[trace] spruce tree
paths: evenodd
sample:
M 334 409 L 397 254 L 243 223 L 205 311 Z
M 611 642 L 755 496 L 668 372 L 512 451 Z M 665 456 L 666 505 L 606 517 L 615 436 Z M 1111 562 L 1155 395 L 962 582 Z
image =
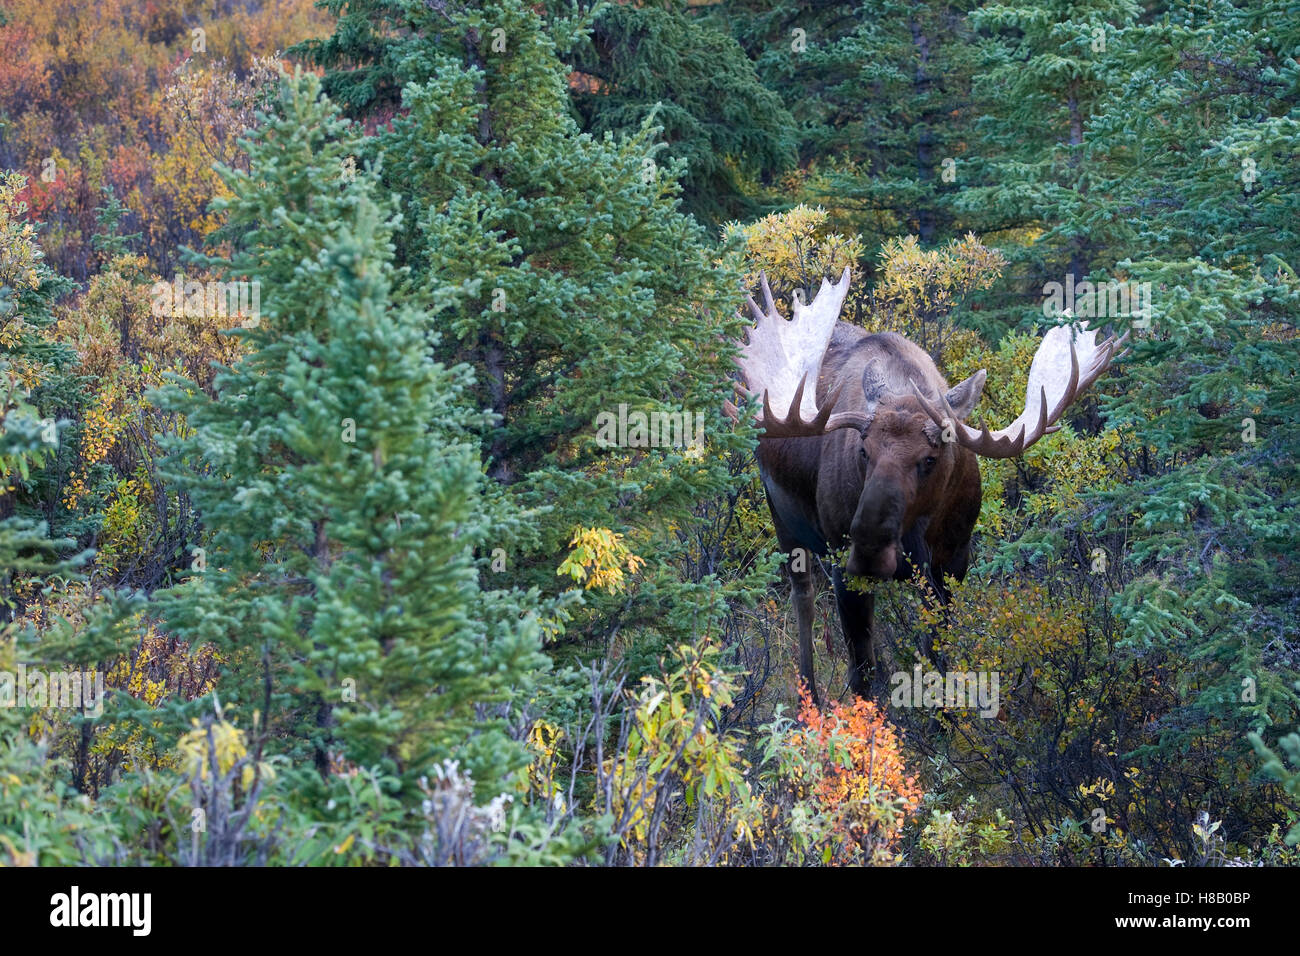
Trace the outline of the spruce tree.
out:
M 1287 3 L 1267 3 L 1246 8 L 1228 4 L 1169 12 L 1130 32 L 1125 53 L 1125 80 L 1101 106 L 1098 127 L 1112 146 L 1106 176 L 1097 178 L 1109 201 L 1101 208 L 1129 213 L 1114 217 L 1117 247 L 1128 254 L 1117 266 L 1131 279 L 1152 284 L 1149 330 L 1139 332 L 1127 380 L 1109 406 L 1112 421 L 1133 429 L 1143 451 L 1143 472 L 1111 498 L 1106 518 L 1117 523 L 1124 508 L 1139 516 L 1129 533 L 1133 564 L 1156 575 L 1158 595 L 1141 579 L 1131 582 L 1117 602 L 1134 646 L 1144 653 L 1183 653 L 1204 668 L 1199 685 L 1155 750 L 1175 754 L 1209 725 L 1232 735 L 1225 751 L 1240 761 L 1249 751 L 1240 735 L 1249 728 L 1272 744 L 1300 713 L 1295 664 L 1276 650 L 1296 640 L 1296 453 L 1300 446 L 1300 391 L 1295 374 L 1296 328 L 1300 305 L 1295 259 L 1300 183 L 1293 160 L 1300 143 L 1300 79 L 1293 63 L 1300 36 Z
M 964 229 L 947 206 L 960 177 L 965 178 L 973 126 L 981 110 L 971 89 L 981 50 L 966 14 L 968 4 L 946 0 L 872 0 L 851 4 L 758 4 L 742 0 L 726 0 L 707 9 L 710 20 L 731 31 L 755 60 L 760 75 L 797 118 L 799 165 L 810 173 L 799 197 L 828 207 L 841 227 L 862 233 L 870 247 L 898 235 L 912 232 L 927 246 L 952 238 Z
M 793 163 L 794 120 L 776 93 L 762 86 L 748 57 L 732 37 L 689 11 L 686 0 L 676 0 L 664 5 L 605 5 L 566 59 L 577 73 L 568 84 L 583 129 L 599 137 L 608 131 L 633 136 L 651 116 L 667 146 L 663 156 L 685 162 L 682 184 L 683 207 L 710 226 L 754 213 L 754 203 L 746 193 L 745 181 L 769 180 Z
M 64 411 L 74 400 L 76 379 L 72 372 L 74 352 L 53 336 L 54 304 L 73 284 L 46 266 L 34 224 L 27 220 L 26 209 L 19 196 L 26 182 L 18 173 L 0 175 L 0 623 L 21 615 L 22 605 L 41 588 L 44 576 L 61 567 L 75 542 L 65 538 L 55 541 L 49 536 L 52 526 L 59 535 L 61 511 L 46 474 L 57 462 L 65 425 Z M 19 594 L 17 587 L 23 578 L 27 578 Z
M 1125 83 L 1121 64 L 1140 10 L 1132 0 L 1049 0 L 1045 2 L 984 4 L 970 14 L 972 25 L 994 36 L 985 47 L 973 93 L 986 108 L 977 123 L 978 145 L 972 149 L 968 175 L 952 201 L 955 211 L 978 233 L 1005 239 L 1005 252 L 1011 264 L 1006 274 L 1009 286 L 984 298 L 984 328 L 997 334 L 1041 314 L 1041 294 L 1046 282 L 1084 281 L 1093 270 L 1111 269 L 1125 254 L 1107 243 L 1106 218 L 1091 215 L 1108 202 L 1096 179 L 1110 158 L 1110 143 L 1093 132 L 1104 98 Z
M 555 622 L 554 643 L 601 650 L 615 637 L 651 661 L 667 640 L 688 641 L 713 631 L 727 612 L 724 597 L 751 589 L 754 581 L 724 582 L 695 514 L 712 499 L 736 492 L 750 436 L 722 417 L 723 402 L 731 395 L 732 345 L 742 322 L 736 315 L 738 276 L 720 263 L 701 228 L 677 207 L 679 163 L 660 163 L 654 128 L 645 125 L 632 136 L 597 138 L 581 133 L 568 111 L 567 70 L 557 53 L 556 25 L 519 0 L 480 4 L 448 3 L 419 33 L 403 38 L 404 114 L 365 145 L 369 155 L 383 156 L 383 183 L 401 197 L 405 218 L 396 246 L 408 276 L 401 289 L 427 313 L 436 356 L 475 368 L 474 403 L 496 417 L 481 439 L 484 460 L 503 500 L 531 515 L 479 555 L 495 579 L 552 596 L 573 586 L 557 574 L 578 532 L 598 528 L 625 535 L 626 546 L 648 565 L 616 588 L 586 588 L 586 606 L 571 625 Z M 690 434 L 649 447 L 632 436 L 616 447 L 601 447 L 599 421 L 621 413 L 685 415 Z M 343 22 L 325 50 L 348 39 Z M 452 300 L 441 293 L 447 286 L 465 291 Z
M 154 597 L 151 610 L 176 637 L 217 648 L 229 665 L 216 687 L 227 712 L 243 729 L 252 726 L 255 710 L 272 737 L 268 747 L 327 777 L 349 767 L 378 768 L 401 783 L 405 800 L 418 798 L 414 783 L 438 761 L 459 758 L 488 792 L 498 792 L 522 755 L 487 710 L 524 688 L 539 665 L 538 622 L 525 611 L 489 615 L 472 555 L 489 530 L 480 503 L 482 469 L 468 431 L 478 416 L 467 407 L 467 370 L 433 363 L 420 316 L 393 305 L 392 231 L 401 219 L 376 193 L 376 172 L 367 168 L 353 174 L 346 160 L 358 150 L 358 133 L 324 97 L 316 77 L 286 78 L 277 110 L 247 144 L 250 172 L 222 171 L 232 192 L 223 235 L 234 247 L 229 256 L 208 261 L 229 276 L 260 283 L 261 314 L 247 335 L 248 356 L 215 378 L 216 400 L 178 388 L 166 395 L 171 408 L 185 414 L 192 433 L 173 448 L 167 469 L 190 493 L 207 531 L 190 580 Z

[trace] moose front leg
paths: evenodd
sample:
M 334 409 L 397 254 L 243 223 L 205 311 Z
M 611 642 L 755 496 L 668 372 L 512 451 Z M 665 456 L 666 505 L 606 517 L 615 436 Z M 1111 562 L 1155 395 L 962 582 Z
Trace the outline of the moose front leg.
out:
M 860 697 L 866 698 L 870 696 L 871 679 L 876 667 L 876 655 L 873 640 L 874 594 L 850 590 L 845 584 L 841 570 L 836 566 L 831 572 L 838 609 L 849 652 L 849 687 Z
M 815 606 L 815 586 L 812 571 L 805 556 L 796 551 L 794 556 L 786 562 L 791 581 L 793 601 L 798 631 L 800 662 L 800 676 L 807 687 L 814 704 L 820 704 L 814 672 L 813 625 Z

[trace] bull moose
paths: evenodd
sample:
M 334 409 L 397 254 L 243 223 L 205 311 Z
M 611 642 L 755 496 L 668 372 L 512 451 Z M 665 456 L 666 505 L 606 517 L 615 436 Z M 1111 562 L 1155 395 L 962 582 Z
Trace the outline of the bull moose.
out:
M 765 309 L 748 299 L 755 323 L 738 355 L 744 392 L 762 399 L 758 458 L 760 473 L 792 586 L 799 640 L 801 674 L 815 700 L 812 631 L 815 589 L 809 553 L 822 556 L 848 545 L 847 558 L 830 572 L 850 660 L 849 687 L 866 697 L 876 662 L 873 641 L 874 595 L 846 587 L 845 575 L 885 580 L 909 578 L 915 566 L 923 570 L 942 602 L 949 600 L 945 574 L 962 581 L 968 567 L 972 533 L 982 505 L 978 458 L 1013 458 L 1051 431 L 1067 407 L 1104 372 L 1127 336 L 1096 342 L 1096 331 L 1059 326 L 1046 333 L 1031 364 L 1023 413 L 1007 427 L 994 432 L 965 425 L 981 395 L 987 372 L 983 369 L 951 388 L 927 353 L 897 333 L 871 333 L 838 319 L 851 277 L 847 268 L 834 286 L 824 279 L 814 300 L 806 305 L 796 299 L 791 322 L 778 314 L 766 276 L 761 281 Z

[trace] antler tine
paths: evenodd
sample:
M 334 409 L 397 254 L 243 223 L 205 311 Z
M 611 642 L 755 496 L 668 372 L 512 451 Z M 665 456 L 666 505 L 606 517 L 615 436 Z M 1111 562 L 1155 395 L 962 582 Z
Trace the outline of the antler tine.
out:
M 1049 423 L 1047 408 L 1047 395 L 1045 386 L 1040 386 L 1039 413 L 1039 419 L 1033 432 L 1030 443 L 1039 439 L 1045 434 Z M 1055 422 L 1064 411 L 1068 404 L 1071 397 L 1071 390 L 1067 388 L 1066 397 L 1059 408 L 1054 411 L 1051 421 Z M 1077 359 L 1074 364 L 1071 379 L 1071 387 L 1077 387 Z M 1023 446 L 1026 435 L 1026 429 L 1022 427 L 1020 439 Z M 1074 355 L 1072 349 L 1072 360 Z
M 761 424 L 763 425 L 765 431 L 770 431 L 774 427 L 783 424 L 782 420 L 777 418 L 773 412 L 770 403 L 770 397 L 769 392 L 765 389 L 763 393 L 763 415 Z
M 764 300 L 764 305 L 768 315 L 773 316 L 778 315 L 773 296 L 765 271 L 760 272 L 760 282 Z
M 1051 418 L 1052 423 L 1058 420 L 1066 408 L 1074 399 L 1079 388 L 1079 365 L 1077 352 L 1073 338 L 1070 340 L 1069 347 L 1071 366 L 1070 376 L 1060 404 L 1054 409 Z M 1048 423 L 1046 413 L 1046 386 L 1040 386 L 1040 420 L 1038 435 L 1044 434 Z
M 797 437 L 798 425 L 804 424 L 799 415 L 799 411 L 806 382 L 806 374 L 796 388 L 790 407 L 783 418 L 776 415 L 771 406 L 771 397 L 768 390 L 764 389 L 763 396 L 763 410 L 762 419 L 758 424 L 763 428 L 766 437 Z
M 1110 337 L 1098 346 L 1099 350 L 1105 349 L 1106 353 L 1104 357 L 1106 365 L 1129 354 L 1130 348 L 1120 349 L 1129 339 L 1131 330 L 1126 330 L 1122 335 Z
M 1119 349 L 1129 338 L 1131 330 L 1126 330 L 1114 343 L 1114 349 Z M 1122 351 L 1118 352 L 1114 355 L 1114 359 L 1119 359 L 1129 354 L 1130 349 L 1126 348 Z
M 784 321 L 777 310 L 772 292 L 765 271 L 760 273 L 760 285 L 765 305 L 761 309 L 752 294 L 746 297 L 752 314 L 754 318 L 756 327 L 761 328 L 766 321 Z
M 1021 449 L 1033 444 L 1047 434 L 1059 430 L 1059 426 L 1055 425 L 1068 406 L 1075 400 L 1080 390 L 1080 370 L 1077 352 L 1073 338 L 1070 340 L 1069 349 L 1071 367 L 1068 381 L 1059 402 L 1049 415 L 1046 385 L 1040 385 L 1039 400 L 1039 416 L 1035 428 L 1026 435 L 1027 429 L 1023 426 L 1019 439 Z M 1091 379 L 1085 379 L 1083 387 L 1091 384 Z
M 764 390 L 764 406 L 763 417 L 757 424 L 764 429 L 763 438 L 783 438 L 816 437 L 839 429 L 852 428 L 864 430 L 870 425 L 870 418 L 858 412 L 832 413 L 840 394 L 839 388 L 818 408 L 817 413 L 811 420 L 804 420 L 799 411 L 802 394 L 806 381 L 806 375 L 797 389 L 789 410 L 784 418 L 779 417 L 772 411 L 769 393 Z
M 1112 357 L 1115 345 L 1115 338 L 1110 338 L 1105 340 L 1097 346 L 1097 352 L 1090 365 L 1089 374 L 1097 374 L 1108 365 Z
M 1026 445 L 1026 429 L 1023 425 L 1014 439 L 1001 433 L 991 433 L 986 423 L 981 422 L 981 432 L 975 442 L 968 446 L 978 455 L 985 457 L 1010 458 L 1020 456 Z M 963 434 L 959 428 L 958 435 Z
M 787 415 L 786 423 L 789 423 L 791 418 L 793 418 L 801 420 L 800 411 L 802 407 L 803 395 L 807 382 L 807 372 L 800 379 L 793 395 Z
M 909 378 L 909 384 L 915 396 L 925 412 L 929 415 L 936 425 L 944 427 L 946 422 L 955 422 L 955 418 L 950 415 L 946 418 L 943 412 L 937 409 L 925 394 L 921 390 L 913 379 Z M 945 413 L 951 411 L 945 400 L 944 396 L 940 396 L 940 401 L 944 406 Z
M 764 430 L 764 437 L 770 438 L 783 437 L 809 437 L 822 434 L 830 416 L 835 396 L 821 408 L 811 421 L 804 421 L 800 414 L 803 392 L 807 382 L 806 373 L 801 379 L 784 418 L 777 416 L 771 406 L 769 391 L 765 389 L 763 395 L 763 417 L 758 423 Z
M 1008 436 L 996 437 L 989 432 L 987 425 L 983 425 L 978 433 L 959 421 L 944 395 L 939 395 L 939 408 L 927 397 L 914 380 L 909 378 L 909 383 L 916 398 L 931 419 L 942 428 L 951 427 L 959 444 L 970 448 L 978 454 L 1000 457 L 1013 457 L 1019 454 L 1024 442 L 1024 428 L 1014 440 Z

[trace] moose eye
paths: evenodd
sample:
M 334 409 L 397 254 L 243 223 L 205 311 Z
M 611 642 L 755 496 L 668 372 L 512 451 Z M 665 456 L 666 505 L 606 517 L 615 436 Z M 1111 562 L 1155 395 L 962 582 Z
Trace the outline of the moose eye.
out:
M 860 447 L 860 460 L 864 465 L 868 460 L 868 455 L 865 447 Z
M 936 458 L 932 456 L 925 458 L 920 466 L 920 470 L 923 477 L 929 475 L 932 471 L 936 464 Z

